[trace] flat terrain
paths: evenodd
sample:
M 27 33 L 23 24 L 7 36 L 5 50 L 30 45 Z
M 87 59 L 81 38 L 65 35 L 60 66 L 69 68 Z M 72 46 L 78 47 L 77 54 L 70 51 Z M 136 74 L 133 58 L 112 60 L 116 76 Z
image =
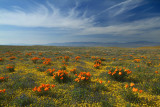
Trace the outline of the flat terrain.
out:
M 155 107 L 160 107 L 160 47 L 127 48 L 105 47 L 65 47 L 43 46 L 0 46 L 0 106 L 31 106 L 35 107 L 39 106 L 46 107 L 61 107 L 73 106 L 102 107 L 143 107 L 148 107 L 146 106 Z

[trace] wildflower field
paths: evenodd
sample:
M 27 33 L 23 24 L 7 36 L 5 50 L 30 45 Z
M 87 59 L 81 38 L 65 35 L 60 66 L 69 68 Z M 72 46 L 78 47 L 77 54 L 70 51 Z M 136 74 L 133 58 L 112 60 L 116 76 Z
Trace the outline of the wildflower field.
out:
M 22 106 L 45 107 L 71 107 L 77 106 L 84 107 L 149 107 L 160 107 L 160 47 L 127 48 L 91 47 L 64 47 L 42 46 L 0 46 L 0 104 L 2 107 L 9 106 L 24 107 Z

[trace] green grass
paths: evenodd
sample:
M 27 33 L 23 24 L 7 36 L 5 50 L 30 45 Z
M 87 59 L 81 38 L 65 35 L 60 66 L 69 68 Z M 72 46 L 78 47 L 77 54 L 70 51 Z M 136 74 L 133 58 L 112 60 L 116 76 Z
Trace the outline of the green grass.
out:
M 0 77 L 10 77 L 4 81 L 0 79 L 0 102 L 0 106 L 34 106 L 32 107 L 39 106 L 47 107 L 62 106 L 84 106 L 107 107 L 116 107 L 114 106 L 123 107 L 143 107 L 149 106 L 156 107 L 160 106 L 160 47 L 127 48 L 91 47 L 65 47 L 43 46 L 0 46 L 0 58 L 4 59 L 0 63 Z M 123 78 L 120 77 L 119 73 L 116 74 L 116 78 L 111 77 L 113 76 L 108 75 L 108 71 L 115 67 L 121 68 L 125 67 L 133 72 Z M 37 94 L 32 90 L 35 86 L 37 87 L 41 86 L 42 82 L 44 84 L 56 85 L 51 90 L 42 95 Z M 68 72 L 67 77 L 58 75 L 56 81 L 51 74 L 44 73 L 49 69 L 54 69 L 55 69 L 54 74 L 59 70 L 65 70 Z M 91 75 L 89 81 L 83 81 L 83 84 L 74 81 L 81 72 L 89 72 Z M 130 83 L 134 83 L 134 87 L 139 90 L 143 90 L 142 93 L 132 91 L 132 87 L 126 88 L 125 87 L 126 84 L 130 85 Z M 94 66 L 96 60 L 100 59 L 101 61 L 100 67 L 97 70 Z M 42 64 L 46 60 L 42 60 L 43 57 L 47 58 L 51 58 L 50 64 Z M 12 70 L 11 72 L 6 68 L 8 64 L 14 66 L 14 71 Z M 34 56 L 35 57 L 41 58 L 35 63 L 31 60 Z M 12 61 L 8 59 L 12 56 L 14 56 L 17 58 Z M 140 62 L 135 63 L 133 59 L 140 59 Z M 77 62 L 75 58 L 77 56 L 81 57 Z M 69 70 L 75 69 L 76 67 L 76 71 L 72 72 Z M 69 56 L 69 59 L 65 59 L 65 56 Z M 4 93 L 1 90 L 6 89 Z M 93 55 L 97 59 L 92 58 Z M 68 66 L 61 66 L 65 64 Z M 43 55 L 39 55 L 40 52 Z M 155 73 L 156 70 L 159 73 Z M 61 80 L 62 76 L 64 80 Z M 145 56 L 145 58 L 140 56 Z

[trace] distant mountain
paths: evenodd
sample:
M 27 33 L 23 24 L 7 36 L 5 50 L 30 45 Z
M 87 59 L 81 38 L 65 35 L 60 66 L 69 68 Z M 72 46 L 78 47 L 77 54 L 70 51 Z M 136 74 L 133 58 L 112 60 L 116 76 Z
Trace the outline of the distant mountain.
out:
M 116 42 L 109 43 L 95 42 L 73 42 L 59 43 L 50 43 L 45 45 L 48 46 L 65 46 L 80 47 L 99 47 L 97 46 L 104 47 L 137 47 L 152 46 L 160 46 L 160 42 L 156 42 L 142 41 L 137 41 L 135 42 L 120 43 Z
M 107 43 L 97 42 L 71 42 L 61 43 L 57 43 L 41 44 L 34 44 L 30 45 L 26 44 L 17 44 L 19 43 L 13 44 L 7 44 L 5 45 L 20 46 L 62 46 L 77 47 L 144 47 L 148 46 L 146 47 L 151 46 L 160 46 L 160 42 L 156 42 L 142 41 L 137 41 L 133 42 L 120 43 L 116 42 Z
M 84 47 L 89 46 L 103 46 L 104 44 L 105 43 L 95 42 L 67 42 L 65 43 L 50 43 L 45 45 L 50 46 L 76 46 L 78 47 L 83 46 L 81 47 L 86 46 Z
M 4 44 L 2 45 L 9 46 L 32 46 L 34 44 L 30 44 L 18 43 L 14 43 L 10 44 Z

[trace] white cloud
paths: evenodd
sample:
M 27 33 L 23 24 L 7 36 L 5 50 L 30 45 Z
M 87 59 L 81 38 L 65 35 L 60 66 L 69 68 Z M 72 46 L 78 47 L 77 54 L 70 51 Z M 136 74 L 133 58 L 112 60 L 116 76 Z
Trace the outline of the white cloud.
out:
M 74 34 L 77 35 L 87 35 L 102 34 L 120 35 L 121 36 L 129 36 L 142 34 L 146 34 L 146 32 L 148 32 L 150 30 L 156 29 L 160 29 L 160 17 L 157 17 L 153 18 L 145 19 L 129 23 L 126 23 L 118 25 L 113 25 L 105 27 L 92 27 L 85 29 L 80 33 Z
M 113 17 L 119 15 L 133 9 L 143 4 L 143 2 L 142 4 L 143 0 L 128 0 L 121 2 L 110 7 L 100 13 L 99 14 L 99 15 L 103 13 L 108 12 L 112 18 Z
M 76 11 L 76 7 L 75 7 L 69 11 L 67 15 L 65 15 L 57 8 L 53 5 L 49 3 L 47 3 L 49 7 L 48 9 L 45 5 L 37 4 L 37 8 L 34 8 L 32 12 L 28 12 L 22 11 L 24 10 L 17 7 L 14 7 L 14 10 L 9 10 L 1 9 L 0 12 L 0 25 L 12 25 L 16 26 L 31 27 L 49 27 L 74 28 L 83 28 L 87 27 L 92 26 L 92 23 L 93 19 L 84 17 L 78 17 L 78 11 Z M 49 9 L 50 7 L 51 9 L 50 11 Z

